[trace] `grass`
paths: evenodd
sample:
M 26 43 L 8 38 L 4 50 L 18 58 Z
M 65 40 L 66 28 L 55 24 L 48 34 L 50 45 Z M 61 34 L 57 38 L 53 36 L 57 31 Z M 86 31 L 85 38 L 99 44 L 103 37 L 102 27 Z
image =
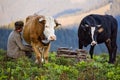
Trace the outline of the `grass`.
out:
M 117 55 L 117 60 L 115 64 L 108 64 L 107 62 L 108 58 L 108 54 L 106 53 L 107 54 L 94 55 L 94 59 L 92 60 L 88 58 L 88 60 L 86 61 L 75 62 L 77 61 L 74 59 L 62 58 L 64 57 L 58 58 L 56 56 L 56 52 L 54 52 L 50 53 L 49 58 L 49 63 L 44 64 L 41 66 L 35 64 L 33 60 L 26 57 L 23 57 L 16 60 L 10 59 L 8 59 L 6 61 L 5 53 L 7 52 L 3 50 L 0 50 L 0 80 L 120 80 L 120 55 Z

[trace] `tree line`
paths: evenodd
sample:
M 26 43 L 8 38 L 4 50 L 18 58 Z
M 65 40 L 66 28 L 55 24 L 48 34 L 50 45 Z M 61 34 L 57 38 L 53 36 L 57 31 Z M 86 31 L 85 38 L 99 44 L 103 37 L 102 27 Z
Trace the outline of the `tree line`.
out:
M 58 51 L 56 50 L 60 47 L 67 47 L 73 49 L 78 49 L 78 36 L 77 32 L 78 28 L 78 25 L 70 25 L 72 26 L 67 26 L 67 28 L 61 28 L 57 29 L 55 33 L 57 37 L 57 40 L 52 42 L 50 51 Z M 2 27 L 0 27 L 0 49 L 8 50 L 7 49 L 7 43 L 8 37 L 10 33 L 10 32 L 13 30 L 8 28 Z M 106 46 L 103 44 L 98 44 L 100 45 L 96 45 L 95 49 L 95 53 L 98 53 L 107 52 Z M 119 26 L 118 31 L 117 40 L 118 48 L 118 52 L 120 52 L 120 28 Z M 118 24 L 120 27 L 120 18 L 118 15 L 117 20 L 118 20 Z M 89 45 L 87 48 L 84 48 L 88 50 L 89 49 Z

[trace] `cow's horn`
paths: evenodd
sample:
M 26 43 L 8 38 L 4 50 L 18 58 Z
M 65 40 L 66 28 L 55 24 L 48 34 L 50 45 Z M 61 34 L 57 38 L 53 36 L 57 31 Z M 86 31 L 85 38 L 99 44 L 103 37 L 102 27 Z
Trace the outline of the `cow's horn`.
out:
M 89 25 L 87 24 L 84 25 L 87 27 L 89 27 Z
M 40 22 L 44 20 L 43 18 L 40 18 L 39 21 Z
M 97 25 L 97 27 L 101 27 L 101 25 Z
M 39 22 L 43 21 L 44 19 L 45 21 L 45 17 L 41 16 L 41 19 L 40 17 Z

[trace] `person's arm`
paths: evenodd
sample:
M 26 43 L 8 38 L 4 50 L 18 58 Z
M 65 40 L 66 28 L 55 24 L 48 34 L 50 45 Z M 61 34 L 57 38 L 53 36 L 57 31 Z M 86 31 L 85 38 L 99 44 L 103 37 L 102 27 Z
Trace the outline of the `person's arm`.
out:
M 21 36 L 19 35 L 15 35 L 15 37 L 14 37 L 17 45 L 18 45 L 21 50 L 26 51 L 32 51 L 32 48 L 31 48 L 27 46 L 23 45 Z

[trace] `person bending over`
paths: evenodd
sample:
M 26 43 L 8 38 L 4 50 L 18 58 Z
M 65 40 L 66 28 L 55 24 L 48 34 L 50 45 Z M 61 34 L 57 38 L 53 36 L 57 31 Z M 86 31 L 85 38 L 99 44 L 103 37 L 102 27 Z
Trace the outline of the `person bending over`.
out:
M 32 52 L 31 54 L 32 50 L 32 47 L 26 46 L 22 43 L 22 38 L 21 33 L 23 29 L 24 24 L 23 21 L 16 21 L 14 25 L 15 25 L 15 29 L 11 32 L 8 38 L 7 47 L 7 57 L 17 59 L 15 58 L 19 58 L 25 56 L 31 57 L 32 55 L 31 56 Z

